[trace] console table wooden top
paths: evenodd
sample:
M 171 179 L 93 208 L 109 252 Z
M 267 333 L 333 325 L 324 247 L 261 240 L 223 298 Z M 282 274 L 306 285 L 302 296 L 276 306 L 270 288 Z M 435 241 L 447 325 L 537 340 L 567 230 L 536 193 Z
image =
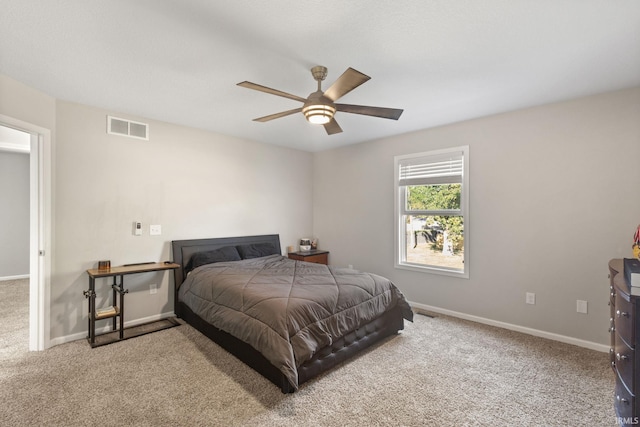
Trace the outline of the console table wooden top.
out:
M 132 265 L 118 266 L 103 270 L 96 269 L 88 269 L 87 274 L 93 278 L 117 276 L 132 274 L 175 269 L 181 267 L 175 263 L 167 263 L 161 262 L 159 263 L 148 263 Z

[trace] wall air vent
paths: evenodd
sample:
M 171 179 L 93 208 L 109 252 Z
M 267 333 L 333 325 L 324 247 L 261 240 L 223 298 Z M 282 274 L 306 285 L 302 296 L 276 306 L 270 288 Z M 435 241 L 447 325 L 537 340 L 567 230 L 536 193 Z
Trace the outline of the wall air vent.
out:
M 110 134 L 124 136 L 137 139 L 148 140 L 148 124 L 128 120 L 111 116 L 107 116 L 107 133 Z

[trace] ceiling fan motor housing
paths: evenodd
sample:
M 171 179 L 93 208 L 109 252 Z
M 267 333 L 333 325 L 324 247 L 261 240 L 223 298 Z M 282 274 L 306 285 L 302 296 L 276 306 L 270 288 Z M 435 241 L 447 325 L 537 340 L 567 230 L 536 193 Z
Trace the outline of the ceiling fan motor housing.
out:
M 335 106 L 332 100 L 325 96 L 324 96 L 322 91 L 317 91 L 310 94 L 302 108 L 302 111 L 305 117 L 310 123 L 317 124 L 325 124 L 331 121 L 336 111 Z

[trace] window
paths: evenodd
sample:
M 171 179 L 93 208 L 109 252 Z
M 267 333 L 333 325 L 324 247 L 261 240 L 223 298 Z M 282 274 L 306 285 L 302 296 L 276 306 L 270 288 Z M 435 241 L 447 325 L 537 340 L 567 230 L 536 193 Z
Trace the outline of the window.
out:
M 468 146 L 395 157 L 396 219 L 396 267 L 425 271 L 468 278 L 468 263 L 464 261 L 468 252 L 468 150 Z

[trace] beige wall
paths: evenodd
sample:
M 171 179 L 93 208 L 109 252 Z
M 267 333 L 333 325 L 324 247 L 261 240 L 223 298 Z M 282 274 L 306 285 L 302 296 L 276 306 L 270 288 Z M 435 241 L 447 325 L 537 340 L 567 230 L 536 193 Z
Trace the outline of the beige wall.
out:
M 496 321 L 602 344 L 608 344 L 608 296 L 607 263 L 610 258 L 631 256 L 631 237 L 640 220 L 640 166 L 640 87 L 567 102 L 503 114 L 318 153 L 314 157 L 314 234 L 331 254 L 331 262 L 377 273 L 391 278 L 413 302 Z M 394 156 L 460 145 L 470 145 L 470 214 L 467 220 L 470 230 L 467 259 L 470 269 L 470 280 L 404 270 L 394 269 L 394 220 L 393 181 Z M 577 314 L 576 299 L 588 300 L 588 314 Z M 525 305 L 525 292 L 536 292 L 536 305 Z
M 4 115 L 48 129 L 53 133 L 55 128 L 55 99 L 41 92 L 27 86 L 15 80 L 0 74 L 0 114 Z
M 170 240 L 182 239 L 278 233 L 283 246 L 290 245 L 312 229 L 311 200 L 311 153 L 272 146 L 131 116 L 124 117 L 149 124 L 149 142 L 106 134 L 106 116 L 111 112 L 58 100 L 57 107 L 56 194 L 56 259 L 51 300 L 52 336 L 57 337 L 85 331 L 86 325 L 86 304 L 81 292 L 87 287 L 86 269 L 96 267 L 97 260 L 108 259 L 115 265 L 171 259 Z M 172 279 L 168 273 L 127 276 L 126 320 L 142 319 L 173 311 Z M 132 225 L 135 220 L 143 223 L 143 237 L 133 236 Z M 162 236 L 149 236 L 150 224 L 162 225 Z M 149 283 L 159 284 L 158 295 L 149 295 Z
M 310 153 L 267 145 L 57 100 L 0 74 L 0 114 L 51 130 L 55 145 L 53 151 L 53 263 L 51 275 L 50 337 L 53 344 L 86 336 L 87 303 L 81 292 L 88 287 L 87 268 L 95 268 L 99 259 L 110 259 L 113 265 L 170 259 L 170 241 L 180 239 L 278 233 L 283 247 L 294 244 L 299 237 L 309 235 L 312 229 L 311 189 L 312 181 Z M 131 292 L 127 295 L 125 320 L 129 322 L 161 316 L 173 310 L 172 278 L 168 273 L 128 276 L 125 285 Z M 143 141 L 105 134 L 107 113 L 150 124 L 150 141 Z M 132 222 L 138 220 L 144 224 L 144 236 L 132 236 Z M 149 236 L 149 224 L 162 224 L 162 236 Z M 149 295 L 149 283 L 158 284 L 158 294 Z M 107 293 L 103 292 L 98 301 L 102 304 Z
M 29 234 L 30 204 L 29 154 L 0 150 L 0 262 L 0 279 L 10 277 L 29 275 Z

